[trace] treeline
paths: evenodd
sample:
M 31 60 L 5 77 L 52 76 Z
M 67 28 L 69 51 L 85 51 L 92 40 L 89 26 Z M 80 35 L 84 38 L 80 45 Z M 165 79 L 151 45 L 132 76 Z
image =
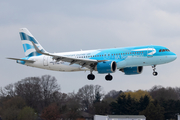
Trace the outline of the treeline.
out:
M 60 90 L 60 85 L 58 85 L 56 78 L 49 75 L 45 75 L 41 77 L 29 77 L 17 82 L 13 84 L 10 84 L 0 89 L 0 115 L 3 120 L 35 120 L 39 119 L 50 120 L 55 120 L 58 118 L 70 119 L 87 118 L 92 118 L 94 114 L 103 115 L 145 115 L 147 120 L 154 120 L 175 119 L 177 113 L 180 113 L 180 87 L 173 88 L 169 87 L 165 88 L 161 86 L 153 86 L 150 90 L 146 91 L 142 90 L 134 91 L 121 91 L 111 90 L 106 95 L 101 85 L 86 85 L 79 89 L 77 93 L 74 92 L 70 93 L 62 93 Z

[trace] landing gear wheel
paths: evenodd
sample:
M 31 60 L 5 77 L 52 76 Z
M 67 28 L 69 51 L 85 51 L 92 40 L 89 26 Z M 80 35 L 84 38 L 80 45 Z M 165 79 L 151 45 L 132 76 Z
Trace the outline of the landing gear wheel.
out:
M 156 70 L 156 65 L 154 65 L 152 66 L 153 70 L 153 75 L 156 76 L 158 75 L 158 72 L 154 71 Z
M 109 74 L 105 76 L 105 79 L 108 81 L 110 81 L 114 78 Z
M 153 75 L 156 76 L 158 75 L 158 72 L 153 72 Z
M 95 79 L 95 75 L 91 74 L 90 74 L 87 76 L 88 80 L 94 80 Z

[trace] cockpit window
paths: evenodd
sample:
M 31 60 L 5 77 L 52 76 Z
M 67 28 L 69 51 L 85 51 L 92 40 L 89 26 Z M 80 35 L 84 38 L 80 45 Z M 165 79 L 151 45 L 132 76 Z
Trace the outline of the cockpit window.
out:
M 168 49 L 160 49 L 159 52 L 166 52 L 164 51 L 170 52 L 170 50 Z

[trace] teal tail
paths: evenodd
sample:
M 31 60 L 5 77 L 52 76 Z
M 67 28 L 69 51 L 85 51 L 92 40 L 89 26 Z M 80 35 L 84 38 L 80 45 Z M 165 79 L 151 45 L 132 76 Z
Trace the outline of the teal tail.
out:
M 39 49 L 44 52 L 46 52 L 44 49 L 34 37 L 28 30 L 27 28 L 21 28 L 19 32 L 21 39 L 25 55 L 27 57 L 37 56 L 41 55 L 43 55 L 37 52 L 36 51 L 33 45 L 32 44 L 33 41 Z

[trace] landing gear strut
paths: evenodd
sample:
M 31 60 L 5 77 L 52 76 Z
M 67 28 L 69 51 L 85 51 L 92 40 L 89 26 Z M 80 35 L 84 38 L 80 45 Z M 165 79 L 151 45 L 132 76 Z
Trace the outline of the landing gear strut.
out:
M 156 76 L 158 75 L 158 72 L 154 71 L 156 70 L 156 65 L 154 65 L 152 66 L 153 70 L 153 75 Z
M 92 69 L 91 72 L 88 76 L 87 75 L 88 80 L 94 80 L 95 79 L 95 75 L 93 74 L 92 73 Z
M 105 79 L 108 81 L 110 81 L 114 78 L 109 74 L 105 76 Z

